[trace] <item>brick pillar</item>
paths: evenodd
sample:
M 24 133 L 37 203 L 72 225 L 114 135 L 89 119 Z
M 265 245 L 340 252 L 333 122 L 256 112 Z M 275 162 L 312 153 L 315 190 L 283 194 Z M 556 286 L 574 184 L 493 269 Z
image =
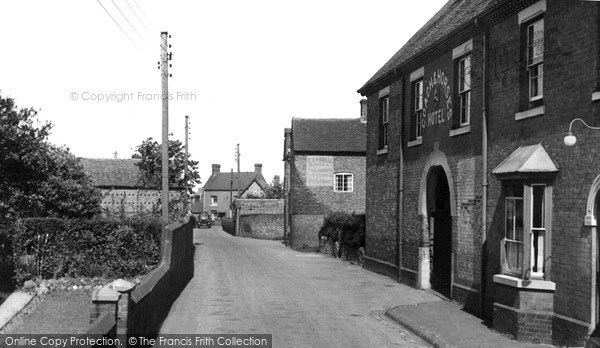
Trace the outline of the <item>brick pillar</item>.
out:
M 92 303 L 90 313 L 90 324 L 92 323 L 104 313 L 107 312 L 114 313 L 115 320 L 117 320 L 118 307 L 118 303 L 121 296 L 118 292 L 106 286 L 102 288 L 97 290 L 92 293 Z
M 116 291 L 120 294 L 120 299 L 118 303 L 117 320 L 117 335 L 123 335 L 127 334 L 127 327 L 128 311 L 130 303 L 130 296 L 131 292 L 135 289 L 135 284 L 125 280 L 121 279 L 117 279 L 110 284 L 110 288 Z

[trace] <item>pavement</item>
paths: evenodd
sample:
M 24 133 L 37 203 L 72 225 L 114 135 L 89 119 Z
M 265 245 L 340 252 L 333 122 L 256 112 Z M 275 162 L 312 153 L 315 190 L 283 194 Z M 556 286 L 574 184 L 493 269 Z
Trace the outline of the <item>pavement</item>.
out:
M 36 295 L 32 294 L 17 291 L 11 294 L 0 306 L 0 331 L 24 308 L 28 305 L 35 296 Z
M 387 316 L 414 333 L 435 347 L 462 347 L 466 348 L 475 347 L 497 348 L 512 347 L 553 347 L 548 345 L 518 342 L 510 337 L 494 331 L 484 324 L 481 319 L 462 310 L 459 305 L 447 300 L 433 302 L 419 303 L 415 305 L 405 305 L 391 308 L 385 311 Z

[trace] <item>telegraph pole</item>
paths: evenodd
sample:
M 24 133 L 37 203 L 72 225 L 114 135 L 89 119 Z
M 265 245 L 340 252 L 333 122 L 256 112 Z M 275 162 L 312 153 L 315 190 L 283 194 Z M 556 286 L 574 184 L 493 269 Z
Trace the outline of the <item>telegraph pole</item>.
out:
M 189 129 L 188 127 L 189 117 L 187 114 L 185 117 L 185 148 L 184 169 L 184 175 L 185 199 L 184 204 L 185 202 L 185 209 L 188 210 L 188 139 Z
M 168 207 L 169 199 L 169 177 L 168 162 L 169 158 L 168 151 L 168 101 L 169 97 L 168 90 L 168 81 L 169 75 L 168 70 L 169 64 L 168 62 L 171 58 L 171 53 L 167 53 L 168 47 L 167 41 L 168 37 L 168 32 L 161 32 L 161 59 L 159 68 L 161 69 L 162 93 L 161 100 L 162 98 L 162 219 L 164 224 L 168 226 L 169 216 L 169 211 Z
M 237 170 L 238 182 L 238 192 L 237 199 L 241 199 L 240 193 L 241 187 L 240 163 L 240 159 L 239 142 L 236 147 Z M 236 235 L 239 236 L 241 231 L 240 226 L 240 207 L 236 205 Z
M 237 196 L 239 200 L 240 198 L 241 181 L 240 168 L 240 157 L 239 142 L 236 147 L 236 153 L 237 167 L 238 185 L 238 194 Z
M 230 206 L 229 204 L 230 218 L 234 217 L 233 216 L 233 212 L 232 214 L 233 208 L 232 190 L 233 182 L 233 168 L 231 168 L 230 183 Z

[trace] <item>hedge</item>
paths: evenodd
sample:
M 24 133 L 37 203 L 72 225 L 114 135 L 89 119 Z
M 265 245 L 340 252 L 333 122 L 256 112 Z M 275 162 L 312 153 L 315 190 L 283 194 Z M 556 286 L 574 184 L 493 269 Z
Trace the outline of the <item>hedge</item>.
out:
M 160 261 L 161 224 L 159 220 L 134 218 L 121 220 L 100 218 L 90 220 L 76 219 L 69 220 L 54 218 L 30 218 L 19 220 L 13 225 L 0 231 L 0 243 L 4 242 L 4 250 L 10 250 L 12 254 L 8 261 L 14 268 L 14 278 L 17 284 L 36 277 L 46 279 L 66 276 L 75 277 L 135 277 L 155 267 Z
M 344 212 L 334 212 L 325 216 L 323 224 L 318 233 L 319 238 L 324 237 L 334 246 L 336 242 L 339 243 L 339 249 L 331 252 L 334 256 L 339 257 L 345 256 L 352 259 L 358 257 L 358 249 L 365 246 L 365 214 L 350 213 Z

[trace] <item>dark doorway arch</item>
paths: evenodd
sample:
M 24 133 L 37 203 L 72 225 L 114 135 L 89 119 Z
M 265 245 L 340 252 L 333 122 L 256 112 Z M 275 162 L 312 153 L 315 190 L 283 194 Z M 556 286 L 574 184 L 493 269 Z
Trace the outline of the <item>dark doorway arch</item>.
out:
M 432 166 L 428 175 L 427 194 L 427 207 L 429 224 L 430 256 L 430 281 L 432 289 L 449 298 L 451 297 L 452 265 L 452 220 L 450 198 L 450 190 L 446 174 L 442 166 Z

